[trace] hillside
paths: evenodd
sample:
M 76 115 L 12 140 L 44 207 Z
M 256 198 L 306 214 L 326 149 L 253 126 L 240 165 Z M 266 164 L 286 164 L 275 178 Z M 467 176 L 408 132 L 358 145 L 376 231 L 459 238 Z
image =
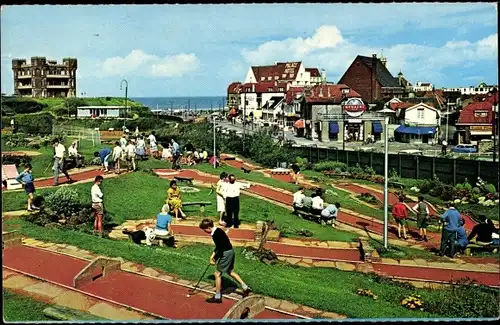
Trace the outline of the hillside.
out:
M 18 114 L 35 113 L 43 111 L 51 112 L 57 116 L 64 116 L 70 114 L 75 114 L 78 106 L 125 106 L 125 102 L 124 98 L 108 97 L 82 98 L 35 98 L 13 97 L 2 96 L 1 109 L 2 107 L 2 116 L 10 116 Z M 129 99 L 127 102 L 127 106 L 140 115 L 149 115 L 150 113 L 149 109 L 142 104 Z

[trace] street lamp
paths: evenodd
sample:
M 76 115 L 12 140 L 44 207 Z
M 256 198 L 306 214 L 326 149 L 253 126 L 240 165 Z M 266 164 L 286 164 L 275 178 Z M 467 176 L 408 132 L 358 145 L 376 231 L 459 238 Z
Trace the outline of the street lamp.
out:
M 389 118 L 390 114 L 394 114 L 395 112 L 389 108 L 385 108 L 377 112 L 381 113 L 384 117 L 384 232 L 383 236 L 384 242 L 384 248 L 387 249 L 388 247 L 388 204 L 389 206 L 388 197 L 388 178 L 389 180 L 388 165 L 389 161 L 388 160 L 388 130 Z
M 128 91 L 128 81 L 125 79 L 123 79 L 120 84 L 120 90 L 122 90 L 122 86 L 125 81 L 125 113 L 128 114 L 127 109 Z M 125 123 L 126 117 L 125 115 L 124 124 L 124 130 L 125 128 Z
M 216 165 L 217 158 L 216 153 L 216 119 L 212 112 L 213 126 L 213 147 L 214 145 L 213 155 L 214 159 L 213 166 L 214 168 L 218 167 Z

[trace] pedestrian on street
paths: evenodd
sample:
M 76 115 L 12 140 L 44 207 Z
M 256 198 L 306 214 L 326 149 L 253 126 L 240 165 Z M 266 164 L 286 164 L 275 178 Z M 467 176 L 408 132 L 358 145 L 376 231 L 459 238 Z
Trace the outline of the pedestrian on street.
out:
M 461 220 L 462 218 L 459 211 L 455 208 L 453 203 L 448 203 L 448 209 L 441 217 L 441 221 L 444 225 L 442 233 L 440 251 L 439 256 L 444 256 L 446 252 L 446 248 L 449 244 L 449 257 L 453 258 L 455 254 L 455 242 L 457 238 L 457 232 L 461 225 Z
M 417 214 L 417 226 L 419 229 L 420 239 L 418 240 L 423 240 L 426 242 L 428 241 L 427 236 L 426 229 L 428 225 L 429 210 L 427 205 L 424 201 L 424 198 L 421 196 L 418 197 L 418 202 L 413 208 L 413 209 Z
M 398 226 L 397 231 L 398 229 L 398 238 L 401 238 L 401 227 L 403 230 L 403 240 L 407 240 L 406 228 L 407 224 L 408 212 L 406 207 L 404 203 L 404 198 L 405 197 L 401 196 L 399 198 L 399 202 L 395 204 L 394 205 L 392 209 L 392 215 L 394 218 Z
M 69 175 L 66 169 L 66 163 L 65 165 L 66 160 L 65 155 L 66 150 L 63 144 L 62 144 L 57 138 L 53 140 L 54 154 L 54 163 L 53 167 L 54 175 L 54 186 L 57 186 L 59 183 L 59 173 L 63 173 L 69 181 L 69 183 L 72 183 L 73 181 Z
M 447 153 L 447 148 L 448 144 L 446 140 L 444 139 L 443 138 L 442 145 L 442 155 L 446 155 Z
M 99 175 L 95 178 L 94 184 L 91 189 L 92 211 L 94 215 L 94 224 L 93 233 L 95 234 L 99 233 L 100 235 L 104 235 L 103 221 L 104 215 L 103 198 L 103 194 L 100 187 L 103 181 L 103 177 Z
M 236 183 L 236 179 L 234 173 L 228 176 L 229 182 L 225 187 L 225 208 L 226 208 L 224 221 L 227 228 L 239 228 L 240 193 L 241 189 L 241 184 Z
M 210 264 L 215 265 L 217 269 L 215 273 L 216 291 L 214 296 L 205 301 L 209 303 L 222 303 L 222 298 L 221 294 L 222 286 L 222 275 L 227 274 L 230 276 L 240 284 L 243 290 L 243 297 L 247 297 L 252 290 L 241 278 L 234 270 L 235 256 L 234 250 L 230 241 L 225 231 L 217 227 L 214 227 L 213 221 L 209 219 L 203 219 L 199 226 L 206 233 L 211 235 L 215 245 L 215 249 L 210 258 Z

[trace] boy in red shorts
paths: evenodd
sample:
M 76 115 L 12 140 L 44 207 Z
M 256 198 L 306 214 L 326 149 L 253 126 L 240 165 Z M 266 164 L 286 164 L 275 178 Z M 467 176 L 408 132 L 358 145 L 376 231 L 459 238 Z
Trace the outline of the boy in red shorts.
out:
M 405 240 L 407 239 L 406 230 L 407 221 L 408 215 L 407 209 L 404 203 L 404 197 L 400 196 L 399 198 L 399 202 L 394 205 L 392 209 L 392 215 L 398 225 L 398 238 L 401 238 L 401 227 L 403 230 L 403 235 L 404 235 L 403 239 Z

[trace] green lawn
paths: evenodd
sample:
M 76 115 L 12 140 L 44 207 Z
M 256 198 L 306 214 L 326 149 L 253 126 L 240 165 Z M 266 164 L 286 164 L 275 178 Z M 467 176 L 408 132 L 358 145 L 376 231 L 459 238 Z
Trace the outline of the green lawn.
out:
M 104 204 L 106 209 L 116 223 L 122 224 L 125 220 L 151 218 L 159 212 L 166 198 L 166 194 L 169 185 L 169 181 L 144 172 L 137 172 L 103 181 L 102 189 L 104 194 Z M 252 224 L 260 220 L 274 220 L 276 225 L 288 237 L 300 237 L 295 233 L 303 228 L 313 232 L 313 238 L 324 240 L 343 241 L 349 242 L 355 240 L 356 235 L 314 223 L 295 216 L 289 210 L 266 201 L 249 196 L 243 195 L 241 199 L 240 219 L 242 223 Z M 216 198 L 214 192 L 209 196 L 210 190 L 206 188 L 200 188 L 200 192 L 183 194 L 183 202 L 209 201 L 213 204 L 208 206 L 205 212 L 207 216 L 216 217 Z M 3 193 L 3 211 L 21 210 L 25 208 L 26 195 L 22 192 Z M 90 204 L 90 190 L 92 183 L 70 185 L 77 190 L 81 199 Z M 199 210 L 195 207 L 186 207 L 187 216 L 199 216 Z M 53 192 L 56 188 L 36 190 L 38 194 Z
M 418 311 L 410 311 L 401 306 L 399 302 L 405 295 L 420 294 L 423 300 L 431 306 L 456 303 L 443 291 L 418 289 L 385 281 L 377 280 L 375 276 L 324 268 L 306 268 L 280 264 L 271 266 L 256 261 L 244 259 L 240 249 L 236 249 L 237 256 L 235 269 L 257 293 L 306 305 L 319 309 L 344 314 L 356 318 L 369 318 L 392 317 L 400 318 L 413 317 L 442 317 L 447 315 Z M 197 280 L 212 251 L 211 246 L 197 245 L 174 249 L 140 246 L 129 242 L 105 239 L 74 231 L 63 231 L 40 227 L 21 220 L 7 220 L 9 224 L 19 224 L 21 232 L 26 236 L 40 240 L 73 245 L 94 253 L 114 257 L 121 257 L 126 260 L 161 269 L 185 279 Z M 369 289 L 378 296 L 378 301 L 359 296 L 355 293 L 358 288 Z M 499 298 L 489 294 L 482 303 L 489 304 Z M 208 275 L 202 280 L 211 281 L 212 277 Z M 225 287 L 232 281 L 225 279 Z
M 47 317 L 43 314 L 43 310 L 51 305 L 45 303 L 34 300 L 34 299 L 17 294 L 3 288 L 3 310 L 4 320 L 13 322 L 14 321 L 50 321 L 51 319 Z

